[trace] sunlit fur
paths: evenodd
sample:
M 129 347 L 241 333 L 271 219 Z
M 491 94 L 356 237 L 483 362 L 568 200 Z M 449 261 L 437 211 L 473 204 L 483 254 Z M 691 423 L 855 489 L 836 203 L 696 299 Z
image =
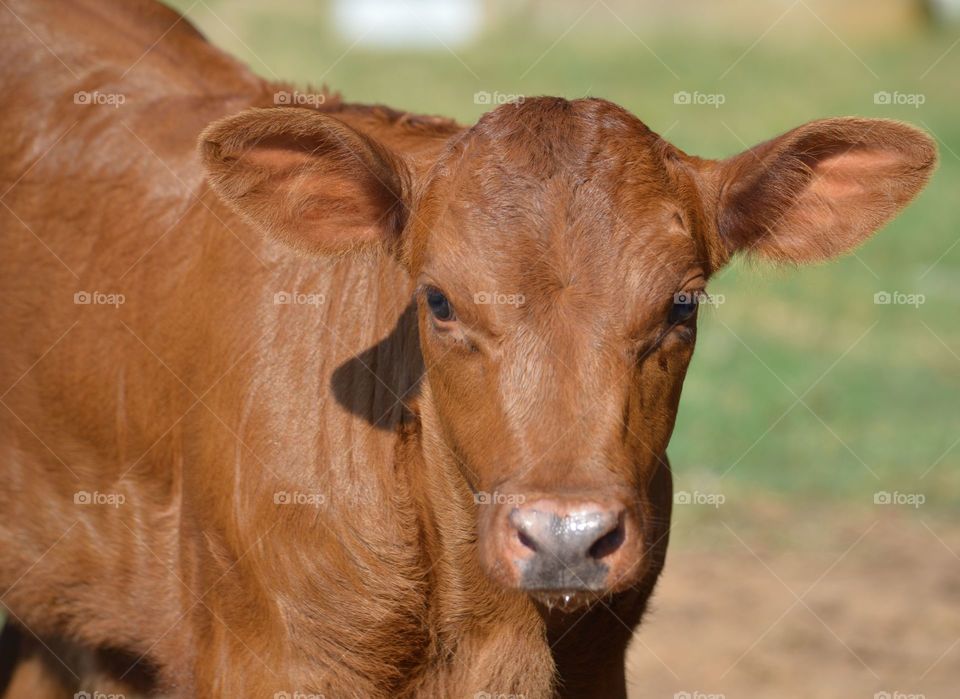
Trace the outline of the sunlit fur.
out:
M 56 697 L 90 686 L 131 696 L 150 688 L 172 697 L 259 697 L 294 691 L 340 697 L 460 697 L 485 692 L 526 696 L 624 697 L 623 654 L 664 562 L 672 496 L 665 452 L 695 337 L 695 323 L 667 324 L 674 293 L 700 286 L 738 250 L 794 263 L 829 258 L 861 242 L 920 191 L 936 160 L 930 139 L 910 127 L 887 121 L 839 119 L 814 122 L 726 162 L 687 157 L 609 101 L 544 98 L 501 106 L 469 129 L 444 119 L 344 103 L 332 94 L 318 110 L 273 108 L 273 93 L 291 86 L 267 83 L 213 48 L 173 12 L 148 2 L 6 0 L 38 35 L 30 36 L 10 12 L 0 12 L 1 71 L 7 107 L 0 112 L 0 175 L 15 186 L 4 196 L 0 368 L 3 389 L 0 588 L 21 647 L 8 696 Z M 599 599 L 527 594 L 504 584 L 480 558 L 493 508 L 476 506 L 472 490 L 518 493 L 615 492 L 627 499 L 638 524 L 634 565 Z M 417 291 L 426 282 L 444 289 L 459 315 L 451 328 L 435 328 Z M 125 93 L 124 108 L 79 108 L 72 93 L 95 89 Z M 84 653 L 82 686 L 41 651 L 33 633 L 70 659 Z M 123 494 L 121 507 L 77 507 L 73 495 L 79 490 Z M 75 305 L 79 290 L 124 293 L 120 308 Z M 322 493 L 323 507 L 276 505 L 277 492 Z M 478 292 L 523 295 L 518 305 L 473 304 Z M 277 305 L 281 291 L 316 295 L 317 305 Z M 119 677 L 139 657 L 138 672 Z

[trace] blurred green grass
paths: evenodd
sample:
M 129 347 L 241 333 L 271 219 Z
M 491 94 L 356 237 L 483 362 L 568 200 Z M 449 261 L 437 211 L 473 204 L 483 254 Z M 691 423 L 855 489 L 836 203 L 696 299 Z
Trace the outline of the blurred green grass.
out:
M 566 33 L 531 29 L 518 19 L 488 29 L 473 45 L 453 50 L 373 50 L 337 39 L 323 10 L 288 1 L 256 7 L 248 2 L 178 0 L 172 4 L 185 11 L 212 40 L 266 77 L 329 85 L 350 101 L 385 103 L 401 109 L 452 116 L 469 124 L 490 107 L 473 102 L 476 91 L 531 95 L 600 96 L 618 102 L 684 150 L 708 157 L 724 157 L 808 120 L 836 114 L 899 118 L 930 130 L 941 144 L 941 168 L 912 207 L 855 254 L 830 265 L 777 271 L 754 262 L 738 262 L 715 278 L 709 291 L 725 296 L 725 303 L 703 314 L 697 351 L 689 373 L 670 451 L 679 488 L 693 489 L 699 483 L 744 495 L 768 493 L 870 505 L 875 491 L 923 492 L 932 506 L 948 508 L 960 502 L 960 282 L 958 195 L 960 180 L 960 124 L 957 99 L 960 47 L 953 48 L 957 32 L 927 33 L 910 27 L 897 37 L 840 36 L 808 15 L 788 15 L 765 35 L 687 34 L 677 28 L 628 27 L 612 15 Z M 724 95 L 721 107 L 675 105 L 673 95 L 680 90 Z M 875 292 L 923 293 L 927 301 L 920 307 L 874 304 Z M 876 91 L 923 94 L 921 107 L 874 104 Z

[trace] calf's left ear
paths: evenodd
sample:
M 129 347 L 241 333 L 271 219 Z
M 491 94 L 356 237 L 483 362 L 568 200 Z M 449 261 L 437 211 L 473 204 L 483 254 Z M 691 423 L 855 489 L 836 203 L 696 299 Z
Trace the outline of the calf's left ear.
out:
M 391 248 L 397 243 L 408 214 L 410 175 L 403 161 L 384 146 L 335 118 L 309 110 L 290 108 L 251 109 L 211 124 L 200 137 L 200 155 L 211 185 L 221 198 L 247 221 L 276 238 L 308 253 L 334 254 L 378 244 Z
M 704 171 L 712 193 L 717 230 L 728 253 L 745 252 L 778 261 L 800 263 L 827 260 L 853 249 L 886 223 L 922 189 L 935 168 L 937 155 L 934 143 L 924 132 L 900 122 L 879 119 L 837 118 L 811 122 L 724 161 L 707 163 Z

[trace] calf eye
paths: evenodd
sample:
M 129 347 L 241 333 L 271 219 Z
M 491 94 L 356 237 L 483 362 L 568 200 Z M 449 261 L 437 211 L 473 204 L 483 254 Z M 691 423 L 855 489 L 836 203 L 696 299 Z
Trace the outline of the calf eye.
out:
M 426 292 L 426 298 L 427 304 L 433 316 L 440 321 L 449 321 L 454 319 L 455 315 L 452 307 L 445 295 L 437 289 L 433 288 L 428 288 Z
M 674 295 L 674 302 L 668 317 L 668 321 L 672 326 L 683 322 L 691 318 L 697 312 L 699 297 L 701 292 L 681 292 Z

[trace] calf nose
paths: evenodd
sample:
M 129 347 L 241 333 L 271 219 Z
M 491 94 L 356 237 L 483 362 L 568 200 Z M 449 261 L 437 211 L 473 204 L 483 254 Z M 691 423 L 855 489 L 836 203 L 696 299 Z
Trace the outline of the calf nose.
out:
M 611 568 L 618 568 L 627 534 L 625 508 L 620 505 L 605 505 L 598 503 L 568 503 L 552 500 L 539 500 L 512 510 L 509 515 L 509 523 L 522 547 L 521 554 L 516 560 L 523 588 L 546 590 L 599 590 L 608 586 Z

